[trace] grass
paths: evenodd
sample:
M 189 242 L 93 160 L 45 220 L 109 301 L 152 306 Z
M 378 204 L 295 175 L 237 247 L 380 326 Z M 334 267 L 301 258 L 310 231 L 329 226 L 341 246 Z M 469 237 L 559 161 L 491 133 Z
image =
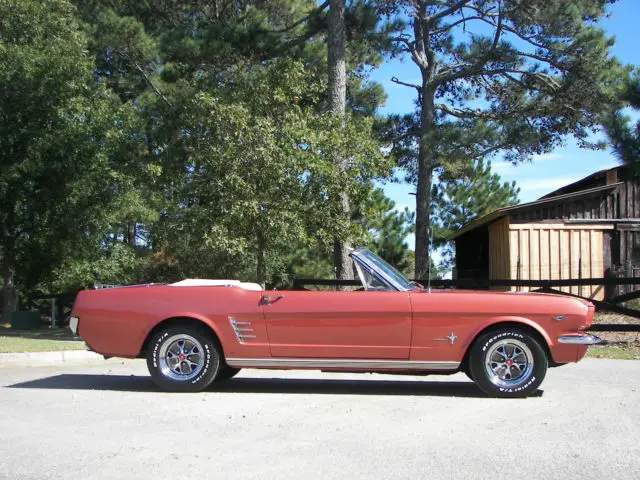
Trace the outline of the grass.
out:
M 6 328 L 0 328 L 0 353 L 48 352 L 54 351 L 75 350 L 86 350 L 87 348 L 84 342 L 78 337 L 73 335 L 70 330 L 65 328 L 59 329 L 17 330 Z
M 616 345 L 597 345 L 590 348 L 586 357 L 597 358 L 604 358 L 628 360 L 640 360 L 640 346 Z

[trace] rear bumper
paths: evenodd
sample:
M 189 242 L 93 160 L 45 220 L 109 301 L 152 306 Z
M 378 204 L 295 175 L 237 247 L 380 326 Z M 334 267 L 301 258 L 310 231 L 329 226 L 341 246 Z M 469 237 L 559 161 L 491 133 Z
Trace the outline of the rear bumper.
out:
M 78 330 L 79 318 L 75 315 L 70 317 L 69 326 L 70 330 L 76 335 L 78 335 Z
M 562 344 L 579 345 L 593 345 L 598 344 L 602 341 L 600 338 L 594 335 L 588 334 L 577 334 L 575 335 L 570 335 L 562 336 L 558 337 L 558 343 Z

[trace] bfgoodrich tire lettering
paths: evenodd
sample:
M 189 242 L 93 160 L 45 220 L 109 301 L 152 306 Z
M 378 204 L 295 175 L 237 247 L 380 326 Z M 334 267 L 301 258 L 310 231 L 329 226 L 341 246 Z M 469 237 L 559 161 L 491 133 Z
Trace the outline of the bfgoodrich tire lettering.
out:
M 479 337 L 472 348 L 469 358 L 469 368 L 472 379 L 487 394 L 494 397 L 524 397 L 533 394 L 538 388 L 544 379 L 548 365 L 546 353 L 536 338 L 524 329 L 512 328 L 505 328 L 491 331 L 484 334 Z
M 150 341 L 147 353 L 147 366 L 154 382 L 167 391 L 186 392 L 195 392 L 205 390 L 213 381 L 221 366 L 221 354 L 217 343 L 208 332 L 194 327 L 188 327 L 172 326 L 157 332 Z

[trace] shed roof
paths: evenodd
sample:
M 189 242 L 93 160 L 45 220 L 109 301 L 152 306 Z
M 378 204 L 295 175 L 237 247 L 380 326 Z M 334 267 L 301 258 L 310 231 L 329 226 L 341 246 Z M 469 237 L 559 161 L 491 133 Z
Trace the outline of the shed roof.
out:
M 550 197 L 543 197 L 535 201 L 508 207 L 504 207 L 493 211 L 486 215 L 478 218 L 464 226 L 449 238 L 451 240 L 455 239 L 464 234 L 476 228 L 513 213 L 547 204 L 551 204 L 564 201 L 569 199 L 573 200 L 585 197 L 595 196 L 601 193 L 611 191 L 623 183 L 621 182 L 583 190 L 576 192 Z
M 607 183 L 611 183 L 606 181 L 608 173 L 615 170 L 619 172 L 627 169 L 627 165 L 618 165 L 618 166 L 597 171 L 572 183 L 563 186 L 542 196 L 539 200 L 557 196 L 562 194 L 571 193 L 584 190 L 591 185 L 599 181 L 603 181 Z

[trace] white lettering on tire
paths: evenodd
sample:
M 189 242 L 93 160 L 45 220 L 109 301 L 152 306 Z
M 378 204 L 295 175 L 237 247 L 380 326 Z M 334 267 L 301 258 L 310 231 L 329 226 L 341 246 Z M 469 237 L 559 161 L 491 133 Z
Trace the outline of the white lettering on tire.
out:
M 198 383 L 204 376 L 207 372 L 210 366 L 211 360 L 211 352 L 210 347 L 207 343 L 206 345 L 205 343 L 204 348 L 206 351 L 206 361 L 204 366 L 199 376 L 194 379 L 191 383 L 194 384 Z
M 159 357 L 158 351 L 164 339 L 166 339 L 168 335 L 169 334 L 165 332 L 164 334 L 159 337 L 154 346 L 153 354 L 152 359 L 153 357 L 153 364 L 154 368 L 158 368 L 158 355 Z

